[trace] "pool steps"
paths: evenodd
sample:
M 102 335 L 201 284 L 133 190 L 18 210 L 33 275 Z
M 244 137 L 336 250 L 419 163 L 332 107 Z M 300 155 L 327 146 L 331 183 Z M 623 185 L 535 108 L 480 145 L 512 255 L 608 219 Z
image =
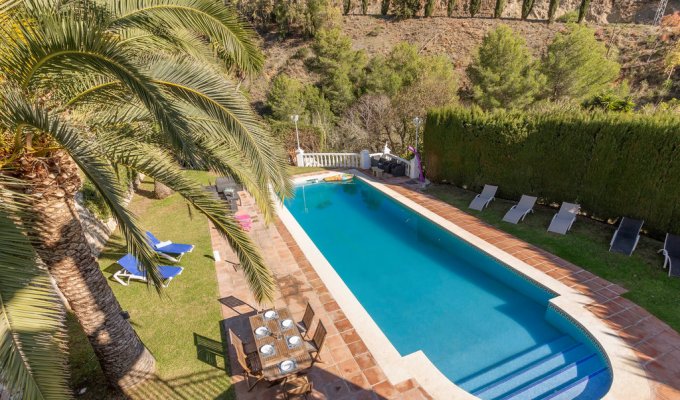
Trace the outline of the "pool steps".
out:
M 457 384 L 474 395 L 484 400 L 504 400 L 545 399 L 563 400 L 572 399 L 587 399 L 582 396 L 587 388 L 588 398 L 598 398 L 605 393 L 597 393 L 603 382 L 609 379 L 606 367 L 596 353 L 586 346 L 565 335 L 551 342 L 534 347 L 481 372 L 457 382 Z

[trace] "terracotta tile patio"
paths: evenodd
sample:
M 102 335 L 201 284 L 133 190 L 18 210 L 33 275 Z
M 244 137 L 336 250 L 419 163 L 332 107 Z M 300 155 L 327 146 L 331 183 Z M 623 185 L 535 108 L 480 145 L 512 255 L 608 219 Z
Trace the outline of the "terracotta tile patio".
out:
M 311 303 L 318 316 L 328 328 L 329 335 L 321 355 L 323 363 L 317 363 L 308 375 L 314 386 L 313 399 L 390 399 L 405 400 L 430 398 L 414 379 L 393 385 L 389 382 L 358 335 L 286 229 L 280 222 L 267 226 L 257 220 L 250 234 L 261 249 L 276 278 L 278 287 L 276 306 L 288 306 L 300 320 L 307 300 Z M 655 398 L 663 400 L 680 400 L 680 334 L 642 308 L 621 296 L 626 290 L 549 253 L 517 239 L 490 226 L 454 207 L 416 190 L 401 180 L 385 180 L 392 189 L 552 277 L 575 289 L 591 298 L 590 311 L 607 322 L 635 352 L 651 383 Z M 237 261 L 228 244 L 211 228 L 213 248 L 219 252 L 222 260 L 216 264 L 225 330 L 231 328 L 244 339 L 248 339 L 247 316 L 256 311 L 250 305 L 255 304 L 249 292 L 242 271 L 234 269 L 229 261 Z M 282 398 L 275 387 L 268 388 L 266 383 L 261 383 L 250 393 L 240 374 L 242 369 L 234 362 L 230 362 L 238 400 Z M 243 210 L 256 215 L 252 201 L 245 195 Z M 230 347 L 230 360 L 236 360 Z

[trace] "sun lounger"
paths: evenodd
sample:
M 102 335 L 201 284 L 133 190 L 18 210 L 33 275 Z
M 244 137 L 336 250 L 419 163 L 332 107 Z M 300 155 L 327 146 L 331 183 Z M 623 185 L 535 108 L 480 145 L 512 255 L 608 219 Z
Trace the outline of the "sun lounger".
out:
M 498 188 L 497 186 L 485 185 L 483 189 L 481 194 L 476 195 L 472 201 L 469 206 L 470 209 L 481 211 L 490 204 L 491 201 L 494 200 L 496 192 Z
M 623 217 L 617 230 L 616 230 L 610 243 L 610 251 L 625 254 L 631 256 L 636 247 L 640 238 L 640 231 L 645 221 L 632 219 L 625 217 Z
M 512 206 L 510 210 L 507 212 L 502 220 L 510 223 L 516 224 L 525 218 L 528 213 L 533 212 L 533 207 L 538 197 L 523 195 L 517 205 Z
M 184 254 L 192 252 L 194 248 L 194 245 L 187 244 L 173 243 L 170 241 L 161 241 L 154 236 L 151 232 L 147 231 L 146 234 L 149 241 L 152 247 L 158 254 L 167 259 L 174 262 L 178 262 Z
M 548 231 L 565 235 L 571 228 L 573 224 L 580 209 L 580 205 L 571 203 L 563 202 L 559 210 L 555 215 L 552 220 L 549 227 L 548 226 Z
M 664 248 L 660 250 L 664 256 L 664 269 L 668 266 L 669 272 L 669 276 L 680 277 L 680 236 L 673 235 L 671 234 L 667 234 L 664 244 Z
M 122 268 L 113 275 L 113 278 L 124 286 L 128 286 L 130 280 L 138 280 L 143 282 L 147 282 L 146 271 L 141 271 L 139 262 L 132 254 L 126 254 L 126 255 L 117 261 L 117 262 Z M 174 266 L 159 266 L 158 269 L 161 276 L 165 282 L 162 287 L 167 287 L 173 278 L 182 273 L 184 267 Z

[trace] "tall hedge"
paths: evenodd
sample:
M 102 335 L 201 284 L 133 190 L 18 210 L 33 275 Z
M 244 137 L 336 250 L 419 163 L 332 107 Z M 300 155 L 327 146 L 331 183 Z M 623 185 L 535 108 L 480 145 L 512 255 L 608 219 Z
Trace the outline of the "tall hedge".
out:
M 647 227 L 660 233 L 669 231 L 680 235 L 680 119 L 673 116 L 583 112 L 532 114 L 513 112 L 485 112 L 478 109 L 453 108 L 434 110 L 428 113 L 424 137 L 424 151 L 428 177 L 434 181 L 448 181 L 457 185 L 466 185 L 476 190 L 486 183 L 498 185 L 501 197 L 517 198 L 522 194 L 536 195 L 549 202 L 579 202 L 585 212 L 603 218 L 626 216 L 645 219 Z

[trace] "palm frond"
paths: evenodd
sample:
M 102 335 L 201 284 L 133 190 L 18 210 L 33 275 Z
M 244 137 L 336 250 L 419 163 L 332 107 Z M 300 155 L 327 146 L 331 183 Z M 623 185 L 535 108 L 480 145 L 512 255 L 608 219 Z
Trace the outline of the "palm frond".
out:
M 140 228 L 136 216 L 126 209 L 125 202 L 125 191 L 117 184 L 118 180 L 116 172 L 109 161 L 101 157 L 99 149 L 94 143 L 87 141 L 87 137 L 59 119 L 51 116 L 44 110 L 29 104 L 19 91 L 5 86 L 0 94 L 3 106 L 0 110 L 0 125 L 13 129 L 21 127 L 30 127 L 38 131 L 49 135 L 66 150 L 84 174 L 93 184 L 102 196 L 117 222 L 126 239 L 128 251 L 139 259 L 147 273 L 148 279 L 160 292 L 162 280 L 158 271 L 155 254 L 148 244 L 144 231 Z
M 227 59 L 232 60 L 235 66 L 246 73 L 256 73 L 260 71 L 264 62 L 263 57 L 256 44 L 256 34 L 250 29 L 245 27 L 244 23 L 238 19 L 236 11 L 231 7 L 219 1 L 211 0 L 101 0 L 111 14 L 110 28 L 136 28 L 153 32 L 160 26 L 166 26 L 179 27 L 207 37 L 219 53 Z
M 226 213 L 225 206 L 221 201 L 212 197 L 199 185 L 185 176 L 169 156 L 156 147 L 114 136 L 107 139 L 101 138 L 101 149 L 113 162 L 145 174 L 169 187 L 180 194 L 197 210 L 207 216 L 223 237 L 227 240 L 238 256 L 249 286 L 256 300 L 260 303 L 273 302 L 274 292 L 274 282 L 273 277 L 257 249 L 235 219 Z
M 28 212 L 28 204 L 22 204 L 21 194 L 7 188 L 7 185 L 18 186 L 16 180 L 0 175 L 0 268 L 0 381 L 12 394 L 19 394 L 22 399 L 61 399 L 70 398 L 66 368 L 66 357 L 63 351 L 65 338 L 64 317 L 63 307 L 44 265 L 35 252 L 29 239 L 21 228 L 22 214 Z

